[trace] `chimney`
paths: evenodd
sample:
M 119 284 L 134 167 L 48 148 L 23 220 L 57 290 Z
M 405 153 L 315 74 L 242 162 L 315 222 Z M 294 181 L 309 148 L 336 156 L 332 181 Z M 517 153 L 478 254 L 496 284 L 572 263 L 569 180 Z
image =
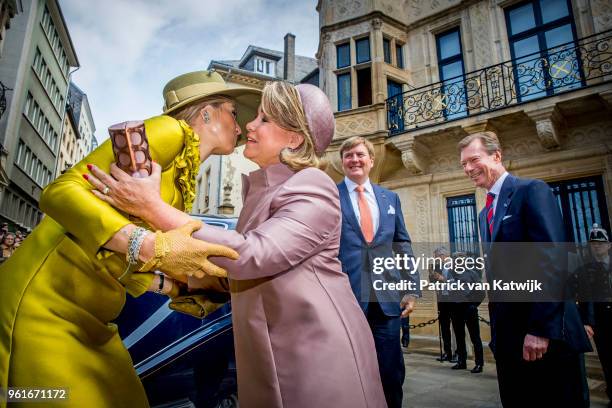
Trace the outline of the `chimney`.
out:
M 287 33 L 284 38 L 284 72 L 283 79 L 287 80 L 291 82 L 295 82 L 295 34 Z

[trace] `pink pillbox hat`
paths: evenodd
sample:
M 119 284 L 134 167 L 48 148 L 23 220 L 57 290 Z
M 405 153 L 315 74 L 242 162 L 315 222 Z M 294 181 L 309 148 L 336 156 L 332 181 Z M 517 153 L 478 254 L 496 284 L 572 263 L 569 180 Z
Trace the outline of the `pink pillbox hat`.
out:
M 333 139 L 335 128 L 335 122 L 334 115 L 329 100 L 323 91 L 317 87 L 309 84 L 300 84 L 296 86 L 306 117 L 309 129 L 314 140 L 316 154 L 322 154 Z

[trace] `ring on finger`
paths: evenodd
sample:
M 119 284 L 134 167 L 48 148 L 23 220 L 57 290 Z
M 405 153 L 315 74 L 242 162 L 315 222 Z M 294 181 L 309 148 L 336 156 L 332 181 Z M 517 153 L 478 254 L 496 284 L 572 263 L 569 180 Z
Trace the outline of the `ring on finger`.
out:
M 110 193 L 110 188 L 107 186 L 105 186 L 103 190 L 102 189 L 102 193 L 105 195 L 108 195 L 109 191 Z

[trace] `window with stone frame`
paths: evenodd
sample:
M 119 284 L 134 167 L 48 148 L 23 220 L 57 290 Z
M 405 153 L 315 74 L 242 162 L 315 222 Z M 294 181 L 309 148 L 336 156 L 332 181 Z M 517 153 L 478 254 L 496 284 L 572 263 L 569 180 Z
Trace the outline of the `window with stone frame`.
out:
M 505 9 L 506 23 L 515 79 L 517 92 L 516 96 L 519 102 L 530 100 L 576 88 L 583 86 L 584 81 L 580 63 L 576 52 L 567 50 L 574 47 L 577 36 L 570 0 L 530 0 L 513 5 Z
M 351 65 L 350 50 L 350 42 L 345 42 L 347 43 L 338 44 L 336 47 L 337 64 L 336 67 L 337 69 L 348 67 Z
M 464 76 L 464 65 L 461 40 L 461 32 L 459 27 L 457 27 L 436 35 L 437 55 L 440 81 L 443 82 L 440 93 L 433 103 L 433 108 L 443 111 L 444 117 L 448 120 L 467 116 L 468 112 L 467 109 Z
M 397 42 L 396 42 L 395 46 L 396 60 L 396 66 L 401 69 L 405 68 L 404 67 L 403 45 Z
M 356 63 L 359 64 L 371 61 L 370 52 L 370 40 L 369 36 L 361 38 L 355 40 L 356 58 Z
M 392 63 L 391 56 L 391 41 L 387 38 L 383 38 L 383 55 L 385 63 L 390 64 Z
M 373 103 L 370 36 L 361 36 L 359 37 L 342 41 L 336 44 L 336 68 L 338 111 L 348 110 L 357 107 L 370 105 Z

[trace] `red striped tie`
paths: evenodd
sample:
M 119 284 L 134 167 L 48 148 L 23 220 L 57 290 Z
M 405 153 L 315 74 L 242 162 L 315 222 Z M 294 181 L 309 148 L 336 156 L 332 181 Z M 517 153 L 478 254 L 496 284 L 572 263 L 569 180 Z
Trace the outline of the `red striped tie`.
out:
M 493 227 L 493 222 L 494 212 L 493 203 L 495 198 L 495 194 L 491 193 L 487 193 L 486 206 L 486 211 L 487 221 L 489 229 L 490 234 L 492 237 Z

